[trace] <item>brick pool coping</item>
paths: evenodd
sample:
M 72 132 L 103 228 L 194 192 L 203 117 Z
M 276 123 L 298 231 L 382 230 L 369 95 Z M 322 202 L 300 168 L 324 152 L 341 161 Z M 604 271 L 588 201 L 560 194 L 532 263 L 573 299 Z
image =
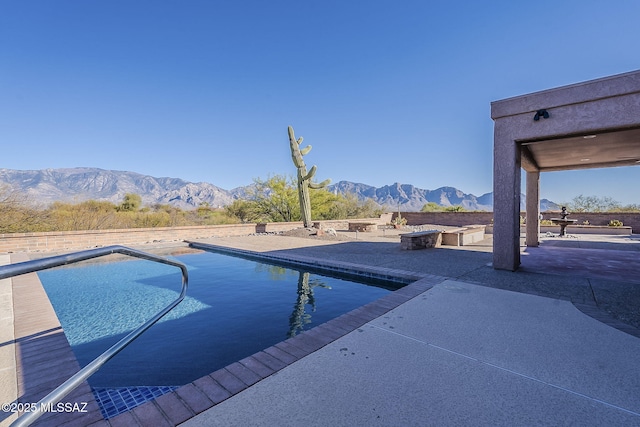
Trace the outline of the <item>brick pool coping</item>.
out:
M 374 301 L 229 365 L 124 413 L 105 420 L 87 381 L 61 401 L 66 402 L 87 402 L 87 412 L 56 413 L 43 415 L 33 425 L 46 425 L 85 426 L 175 426 L 212 407 L 358 328 L 420 294 L 447 278 L 440 276 L 367 266 L 345 262 L 325 260 L 301 256 L 268 254 L 213 245 L 190 243 L 193 248 L 221 251 L 252 258 L 306 267 L 329 272 L 395 281 L 404 286 Z M 46 294 L 36 274 L 12 277 L 16 328 L 16 355 L 20 402 L 36 402 L 80 369 Z M 27 254 L 12 254 L 12 262 L 28 261 Z
M 314 352 L 422 293 L 446 279 L 445 277 L 410 272 L 385 268 L 378 268 L 343 262 L 332 262 L 304 256 L 282 256 L 200 243 L 188 242 L 194 248 L 214 250 L 270 261 L 275 261 L 343 273 L 351 273 L 369 277 L 394 279 L 402 282 L 415 281 L 383 297 L 263 350 L 196 380 L 158 398 L 143 404 L 130 411 L 106 420 L 111 427 L 128 426 L 175 426 L 235 395 L 302 358 Z
M 13 298 L 15 339 L 14 338 L 18 398 L 16 403 L 27 404 L 36 403 L 42 398 L 81 369 L 80 368 L 46 293 L 36 273 L 30 273 L 11 278 Z M 52 412 L 44 414 L 31 425 L 49 425 L 82 426 L 103 420 L 101 412 L 88 383 L 85 382 L 60 401 L 65 403 L 78 404 L 77 408 L 87 412 Z M 16 263 L 30 260 L 26 253 L 11 254 L 11 262 Z

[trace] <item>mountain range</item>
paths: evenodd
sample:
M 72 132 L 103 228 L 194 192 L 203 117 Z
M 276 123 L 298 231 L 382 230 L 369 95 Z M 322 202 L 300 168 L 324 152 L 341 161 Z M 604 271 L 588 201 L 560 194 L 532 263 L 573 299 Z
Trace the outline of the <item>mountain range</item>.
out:
M 238 187 L 230 190 L 226 190 L 206 182 L 193 183 L 177 178 L 158 178 L 133 172 L 105 170 L 96 168 L 67 168 L 61 169 L 24 170 L 0 169 L 0 186 L 5 185 L 24 194 L 29 201 L 45 205 L 57 201 L 78 203 L 89 199 L 110 201 L 117 204 L 121 202 L 125 194 L 132 193 L 140 195 L 144 205 L 168 204 L 184 209 L 192 209 L 205 203 L 213 207 L 223 207 L 244 196 L 250 186 Z M 468 210 L 478 210 L 493 211 L 493 193 L 487 193 L 477 197 L 472 194 L 467 194 L 453 187 L 443 187 L 433 190 L 421 189 L 409 184 L 396 183 L 380 187 L 346 181 L 341 181 L 327 187 L 328 191 L 338 194 L 354 193 L 359 200 L 371 199 L 379 205 L 394 211 L 419 211 L 426 203 L 433 202 L 443 206 L 451 206 L 460 205 Z M 541 210 L 558 209 L 558 205 L 543 198 L 541 202 Z

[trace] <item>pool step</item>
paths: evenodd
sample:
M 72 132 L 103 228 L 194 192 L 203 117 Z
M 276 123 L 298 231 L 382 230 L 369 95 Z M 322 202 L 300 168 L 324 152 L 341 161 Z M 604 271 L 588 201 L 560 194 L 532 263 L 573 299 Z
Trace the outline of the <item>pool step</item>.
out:
M 166 393 L 176 390 L 180 386 L 138 386 L 136 387 L 104 388 L 92 388 L 93 393 L 105 419 L 109 419 L 119 414 L 130 410 L 142 404 L 161 396 Z

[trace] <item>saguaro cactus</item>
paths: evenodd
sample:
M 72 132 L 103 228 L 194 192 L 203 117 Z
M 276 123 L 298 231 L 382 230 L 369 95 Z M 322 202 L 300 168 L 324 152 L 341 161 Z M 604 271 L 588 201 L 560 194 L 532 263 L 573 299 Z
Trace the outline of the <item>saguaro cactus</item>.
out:
M 296 140 L 293 128 L 289 125 L 288 132 L 293 163 L 297 168 L 298 191 L 302 220 L 306 228 L 312 227 L 309 188 L 314 189 L 320 189 L 325 187 L 330 183 L 330 178 L 320 183 L 313 183 L 311 180 L 315 174 L 317 169 L 315 165 L 308 172 L 302 156 L 308 154 L 312 147 L 309 145 L 302 149 L 299 148 L 304 138 L 300 137 Z

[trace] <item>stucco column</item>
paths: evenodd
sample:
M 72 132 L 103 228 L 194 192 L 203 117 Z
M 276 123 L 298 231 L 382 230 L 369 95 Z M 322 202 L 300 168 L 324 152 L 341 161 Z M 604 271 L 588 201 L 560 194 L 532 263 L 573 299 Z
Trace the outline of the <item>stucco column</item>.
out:
M 515 271 L 520 266 L 520 222 L 521 162 L 521 152 L 520 147 L 513 139 L 509 131 L 509 127 L 507 123 L 496 122 L 494 128 L 494 220 L 493 243 L 493 268 Z
M 540 172 L 538 171 L 526 173 L 526 245 L 529 247 L 537 247 L 539 243 L 540 220 L 539 219 L 540 212 L 539 193 Z

